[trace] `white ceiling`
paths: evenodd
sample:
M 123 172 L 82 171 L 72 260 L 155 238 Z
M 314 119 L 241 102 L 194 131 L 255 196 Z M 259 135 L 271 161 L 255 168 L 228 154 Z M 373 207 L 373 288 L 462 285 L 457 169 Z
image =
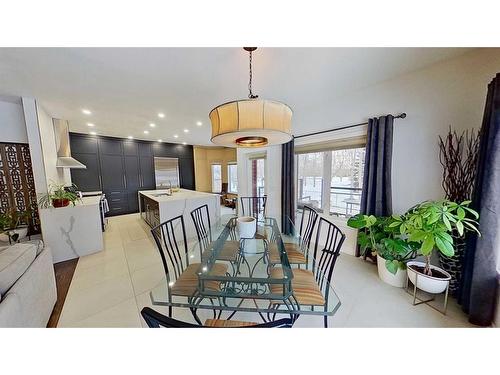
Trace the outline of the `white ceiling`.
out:
M 248 69 L 248 54 L 239 48 L 0 48 L 0 94 L 35 97 L 52 117 L 69 120 L 71 131 L 90 132 L 87 122 L 94 123 L 97 134 L 125 137 L 130 135 L 136 138 L 193 144 L 210 145 L 210 125 L 207 113 L 220 103 L 247 97 Z M 293 131 L 296 135 L 330 127 L 327 102 L 341 95 L 464 53 L 467 49 L 451 48 L 260 48 L 254 54 L 254 92 L 262 98 L 280 100 L 291 106 L 294 112 L 292 121 Z M 82 107 L 91 110 L 93 115 L 87 116 L 81 112 Z M 166 118 L 158 119 L 158 112 L 164 113 Z M 204 122 L 200 128 L 195 124 L 198 120 Z M 151 122 L 156 124 L 155 128 L 148 127 Z M 147 129 L 150 135 L 142 134 Z

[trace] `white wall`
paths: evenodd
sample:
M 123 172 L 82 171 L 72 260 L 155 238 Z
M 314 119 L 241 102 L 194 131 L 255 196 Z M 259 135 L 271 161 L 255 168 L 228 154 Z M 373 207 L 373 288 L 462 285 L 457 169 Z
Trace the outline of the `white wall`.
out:
M 370 117 L 391 113 L 395 115 L 405 111 L 408 118 L 395 120 L 392 174 L 393 200 L 393 208 L 395 212 L 402 212 L 420 201 L 441 198 L 444 194 L 441 186 L 442 170 L 439 160 L 438 135 L 445 135 L 450 125 L 455 129 L 479 128 L 481 124 L 488 84 L 500 69 L 500 49 L 477 49 L 463 55 L 355 92 L 323 105 L 334 108 L 335 116 L 329 119 L 332 128 L 364 122 Z M 309 142 L 319 142 L 340 137 L 356 136 L 359 131 L 366 131 L 366 127 L 361 127 L 356 130 L 344 131 L 297 140 L 297 145 Z M 281 164 L 281 156 L 279 152 L 277 159 L 267 159 L 267 176 L 280 176 Z M 247 170 L 242 157 L 246 151 L 238 149 L 238 183 L 240 187 L 244 178 L 241 174 Z M 345 228 L 348 236 L 343 252 L 354 253 L 355 245 L 355 234 Z M 268 197 L 281 197 L 280 181 L 270 190 L 270 184 L 267 191 Z M 325 129 L 319 129 L 310 124 L 311 132 Z M 339 226 L 343 226 L 342 220 L 334 219 Z
M 331 119 L 332 127 L 363 122 L 368 118 L 389 113 L 396 114 L 407 112 L 407 118 L 395 121 L 392 177 L 393 183 L 393 208 L 395 212 L 401 212 L 422 200 L 439 198 L 444 195 L 441 186 L 442 168 L 439 162 L 438 135 L 445 135 L 450 125 L 456 129 L 479 128 L 481 124 L 488 84 L 500 69 L 500 49 L 478 49 L 458 57 L 371 87 L 363 89 L 325 105 L 333 107 L 338 115 Z
M 26 126 L 27 135 L 29 143 L 30 153 L 32 161 L 32 165 L 36 192 L 38 197 L 47 192 L 47 183 L 40 136 L 36 106 L 36 101 L 32 98 L 27 98 L 23 97 L 22 102 Z
M 36 189 L 37 195 L 39 196 L 46 193 L 51 182 L 68 185 L 71 184 L 70 171 L 66 169 L 56 168 L 57 154 L 52 118 L 33 98 L 27 98 L 23 97 L 22 102 L 26 127 L 27 135 L 29 143 Z
M 21 98 L 17 97 L 0 96 L 0 142 L 15 143 L 28 143 L 28 139 L 26 129 Z
M 438 135 L 445 135 L 450 125 L 455 129 L 479 128 L 481 124 L 488 84 L 500 70 L 500 49 L 477 49 L 463 55 L 367 88 L 355 92 L 323 104 L 334 109 L 335 116 L 329 119 L 332 128 L 364 122 L 370 117 L 378 116 L 390 113 L 396 115 L 402 112 L 408 113 L 406 119 L 395 119 L 392 174 L 393 200 L 393 210 L 401 213 L 416 203 L 428 199 L 437 199 L 443 196 L 443 191 L 441 186 L 442 170 L 439 160 Z M 314 141 L 324 141 L 332 136 L 315 136 Z M 273 173 L 279 174 L 279 165 L 275 164 L 272 168 Z M 326 130 L 316 128 L 311 124 L 311 131 Z

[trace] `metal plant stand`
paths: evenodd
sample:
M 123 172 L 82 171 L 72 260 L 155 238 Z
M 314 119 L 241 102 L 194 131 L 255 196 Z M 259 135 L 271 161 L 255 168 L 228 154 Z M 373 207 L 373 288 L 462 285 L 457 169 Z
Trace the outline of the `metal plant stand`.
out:
M 445 294 L 443 310 L 441 310 L 429 303 L 435 300 L 435 294 L 432 298 L 424 300 L 417 296 L 418 282 L 419 275 L 417 272 L 415 275 L 415 283 L 413 284 L 410 279 L 408 274 L 407 276 L 406 285 L 405 289 L 407 293 L 413 296 L 413 306 L 419 305 L 424 303 L 435 310 L 445 315 L 446 315 L 448 300 L 450 282 L 448 282 L 445 292 Z M 413 285 L 413 293 L 409 290 L 411 282 Z M 428 292 L 423 291 L 427 294 Z M 431 294 L 433 293 L 428 293 Z

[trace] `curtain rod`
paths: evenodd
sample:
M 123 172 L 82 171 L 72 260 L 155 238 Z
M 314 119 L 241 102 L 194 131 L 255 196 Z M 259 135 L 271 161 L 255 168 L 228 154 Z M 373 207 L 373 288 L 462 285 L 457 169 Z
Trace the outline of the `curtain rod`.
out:
M 355 127 L 366 125 L 369 123 L 367 122 L 362 122 L 364 123 L 353 124 L 355 125 L 350 125 L 332 129 L 317 132 L 299 135 L 297 136 L 293 136 L 294 139 L 311 136 L 331 132 L 342 130 Z M 394 119 L 399 119 L 399 118 L 403 119 L 406 118 L 406 113 L 402 113 L 396 116 L 394 116 Z

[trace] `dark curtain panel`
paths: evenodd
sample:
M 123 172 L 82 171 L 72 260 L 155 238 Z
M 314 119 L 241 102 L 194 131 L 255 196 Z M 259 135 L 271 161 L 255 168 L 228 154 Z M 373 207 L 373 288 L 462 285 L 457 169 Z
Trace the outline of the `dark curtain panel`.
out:
M 392 154 L 393 138 L 393 124 L 394 118 L 391 114 L 377 118 L 369 119 L 368 124 L 364 174 L 360 212 L 369 215 L 386 216 L 392 214 L 392 200 L 391 177 Z M 359 256 L 359 248 L 356 255 Z
M 496 265 L 500 240 L 499 226 L 500 222 L 500 87 L 500 72 L 489 85 L 481 130 L 481 135 L 477 175 L 472 202 L 472 207 L 479 212 L 481 237 L 469 233 L 465 252 L 463 277 L 459 299 L 464 311 L 469 314 L 469 321 L 474 324 L 485 326 L 490 325 L 493 320 L 498 286 Z
M 282 145 L 282 169 L 281 180 L 282 192 L 281 197 L 282 231 L 286 234 L 291 234 L 292 230 L 292 225 L 295 221 L 295 200 L 294 157 L 294 139 L 289 142 Z

